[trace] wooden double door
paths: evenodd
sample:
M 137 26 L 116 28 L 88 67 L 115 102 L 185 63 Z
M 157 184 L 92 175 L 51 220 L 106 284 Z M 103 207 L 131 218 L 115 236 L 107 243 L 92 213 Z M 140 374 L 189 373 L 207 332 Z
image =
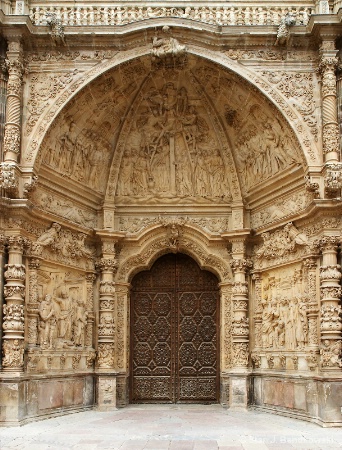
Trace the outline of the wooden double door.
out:
M 142 272 L 135 276 L 132 282 L 131 301 L 131 386 L 130 399 L 132 403 L 213 403 L 219 401 L 219 299 L 218 280 L 211 272 L 201 270 L 193 259 L 183 254 L 167 254 L 156 261 L 151 270 Z

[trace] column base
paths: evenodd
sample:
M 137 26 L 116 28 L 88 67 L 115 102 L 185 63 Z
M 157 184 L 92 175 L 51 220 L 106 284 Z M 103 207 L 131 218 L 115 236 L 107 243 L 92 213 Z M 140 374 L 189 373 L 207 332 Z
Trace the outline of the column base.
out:
M 250 392 L 250 373 L 245 371 L 243 372 L 235 372 L 229 373 L 229 400 L 228 405 L 230 409 L 240 409 L 246 410 L 249 404 Z
M 102 374 L 98 376 L 97 385 L 97 405 L 96 409 L 99 411 L 114 411 L 118 409 L 116 405 L 116 376 Z

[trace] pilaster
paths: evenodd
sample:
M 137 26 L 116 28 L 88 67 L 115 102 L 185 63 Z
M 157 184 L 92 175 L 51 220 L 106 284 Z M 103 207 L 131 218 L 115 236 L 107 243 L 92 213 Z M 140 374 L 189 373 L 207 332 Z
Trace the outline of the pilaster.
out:
M 3 308 L 4 313 L 3 322 L 3 328 L 4 332 L 3 339 L 3 351 L 2 370 L 5 371 L 18 373 L 23 372 L 24 362 L 24 308 L 25 286 L 25 267 L 23 264 L 23 255 L 24 239 L 18 235 L 13 235 L 8 237 L 8 249 L 9 257 L 8 264 L 5 265 L 5 271 L 4 275 L 6 282 L 4 289 L 4 294 L 6 302 Z
M 342 364 L 340 359 L 341 349 L 341 333 L 342 329 L 340 300 L 341 296 L 341 288 L 340 284 L 341 274 L 341 266 L 337 264 L 337 251 L 340 238 L 337 236 L 326 236 L 319 240 L 318 244 L 322 252 L 322 264 L 320 268 L 321 294 L 320 323 L 321 344 L 320 347 L 320 364 L 322 370 L 340 370 Z

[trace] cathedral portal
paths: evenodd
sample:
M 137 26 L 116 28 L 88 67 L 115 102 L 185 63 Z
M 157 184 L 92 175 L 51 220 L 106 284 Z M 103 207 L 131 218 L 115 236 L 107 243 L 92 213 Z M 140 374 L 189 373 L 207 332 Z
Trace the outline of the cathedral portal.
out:
M 201 270 L 195 261 L 183 254 L 177 253 L 166 255 L 157 260 L 150 271 L 144 271 L 135 276 L 132 282 L 131 301 L 131 401 L 135 403 L 213 403 L 219 401 L 219 291 L 217 277 L 209 272 Z

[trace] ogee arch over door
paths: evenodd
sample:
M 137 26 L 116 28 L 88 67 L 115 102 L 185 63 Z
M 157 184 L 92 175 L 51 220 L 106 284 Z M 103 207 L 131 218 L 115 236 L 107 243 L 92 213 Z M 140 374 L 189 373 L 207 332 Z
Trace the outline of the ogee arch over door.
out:
M 139 273 L 132 281 L 131 304 L 131 403 L 208 403 L 219 402 L 219 334 L 218 330 L 219 316 L 219 294 L 217 277 L 210 272 L 201 270 L 194 260 L 183 254 L 167 254 L 156 261 L 151 270 Z

